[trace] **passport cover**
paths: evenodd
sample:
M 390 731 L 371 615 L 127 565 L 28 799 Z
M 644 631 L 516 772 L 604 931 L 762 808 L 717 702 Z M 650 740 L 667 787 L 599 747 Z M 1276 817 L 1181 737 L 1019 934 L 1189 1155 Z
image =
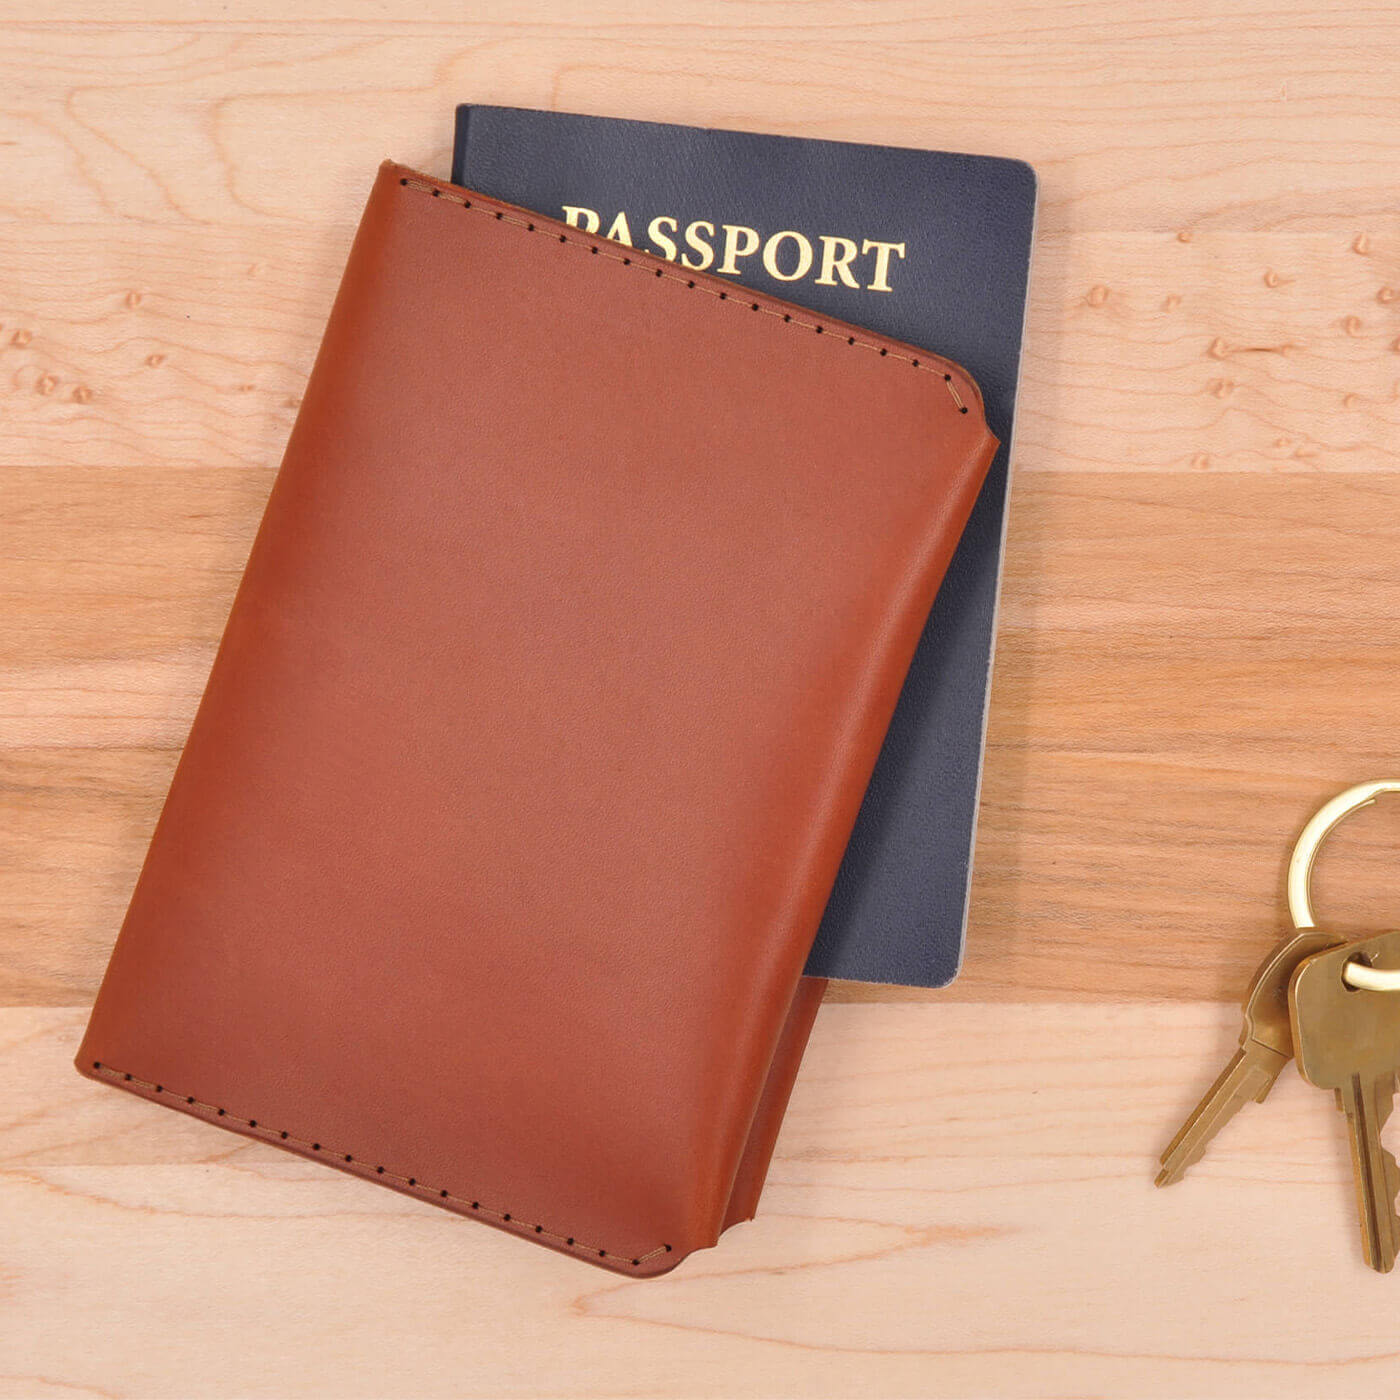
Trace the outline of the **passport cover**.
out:
M 477 105 L 458 107 L 453 177 L 522 206 L 588 225 L 596 215 L 599 232 L 901 339 L 936 347 L 967 367 L 985 392 L 987 421 L 1005 445 L 1011 438 L 1036 196 L 1032 167 L 1014 160 Z M 954 979 L 963 954 L 1006 517 L 1009 457 L 1006 446 L 998 453 L 919 646 L 807 967 L 814 976 L 935 987 Z
M 674 266 L 389 163 L 375 182 L 222 642 L 77 1058 L 83 1074 L 607 1268 L 658 1275 L 752 1212 L 822 984 L 800 974 L 910 656 L 994 448 L 972 379 L 941 358 Z

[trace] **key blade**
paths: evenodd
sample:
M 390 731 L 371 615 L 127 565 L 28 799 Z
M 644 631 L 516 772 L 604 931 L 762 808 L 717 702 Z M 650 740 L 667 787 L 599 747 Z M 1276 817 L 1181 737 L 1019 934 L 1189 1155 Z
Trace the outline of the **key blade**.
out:
M 1154 1182 L 1159 1187 L 1169 1186 L 1182 1179 L 1188 1169 L 1199 1160 L 1214 1137 L 1246 1102 L 1263 1102 L 1290 1057 L 1258 1041 L 1247 1039 L 1241 1045 L 1223 1071 L 1192 1112 L 1160 1158 L 1161 1168 Z
M 1400 1168 L 1392 1154 L 1381 1145 L 1380 1134 L 1392 1110 L 1395 1087 L 1393 1072 L 1374 1076 L 1354 1074 L 1337 1091 L 1338 1104 L 1347 1117 L 1352 1153 L 1363 1247 L 1367 1265 L 1380 1272 L 1389 1272 L 1395 1265 L 1400 1238 L 1400 1219 L 1396 1212 L 1396 1197 L 1400 1190 Z

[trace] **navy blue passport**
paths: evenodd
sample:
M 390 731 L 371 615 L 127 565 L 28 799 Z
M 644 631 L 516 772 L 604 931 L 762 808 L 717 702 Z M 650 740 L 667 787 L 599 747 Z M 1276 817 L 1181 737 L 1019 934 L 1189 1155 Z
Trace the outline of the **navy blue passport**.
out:
M 947 355 L 969 369 L 983 389 L 988 423 L 1003 443 L 922 637 L 808 963 L 811 975 L 936 988 L 956 977 L 963 955 L 1006 516 L 1009 459 L 1037 186 L 1030 166 L 1008 159 L 773 136 L 493 106 L 458 107 L 452 180 L 510 202 Z

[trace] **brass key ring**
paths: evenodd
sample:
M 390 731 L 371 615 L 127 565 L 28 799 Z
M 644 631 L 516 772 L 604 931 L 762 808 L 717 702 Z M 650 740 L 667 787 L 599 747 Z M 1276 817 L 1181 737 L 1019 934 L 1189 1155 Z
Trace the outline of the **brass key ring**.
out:
M 1317 927 L 1312 908 L 1310 884 L 1313 867 L 1323 841 L 1340 822 L 1353 813 L 1371 804 L 1382 794 L 1400 793 L 1400 780 L 1380 780 L 1362 784 L 1344 791 L 1323 805 L 1306 824 L 1296 843 L 1290 862 L 1287 880 L 1288 903 L 1293 925 L 1298 929 L 1313 929 Z M 1342 975 L 1349 985 L 1361 989 L 1379 991 L 1400 991 L 1400 969 L 1371 968 L 1360 962 L 1348 962 Z

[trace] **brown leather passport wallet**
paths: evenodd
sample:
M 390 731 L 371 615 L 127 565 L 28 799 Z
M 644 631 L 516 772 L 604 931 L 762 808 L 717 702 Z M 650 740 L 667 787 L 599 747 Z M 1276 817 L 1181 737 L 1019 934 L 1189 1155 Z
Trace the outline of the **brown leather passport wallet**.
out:
M 374 187 L 245 576 L 77 1059 L 86 1075 L 627 1274 L 660 1274 L 752 1212 L 821 987 L 799 977 L 917 637 L 995 446 L 969 376 L 945 360 L 386 163 Z

